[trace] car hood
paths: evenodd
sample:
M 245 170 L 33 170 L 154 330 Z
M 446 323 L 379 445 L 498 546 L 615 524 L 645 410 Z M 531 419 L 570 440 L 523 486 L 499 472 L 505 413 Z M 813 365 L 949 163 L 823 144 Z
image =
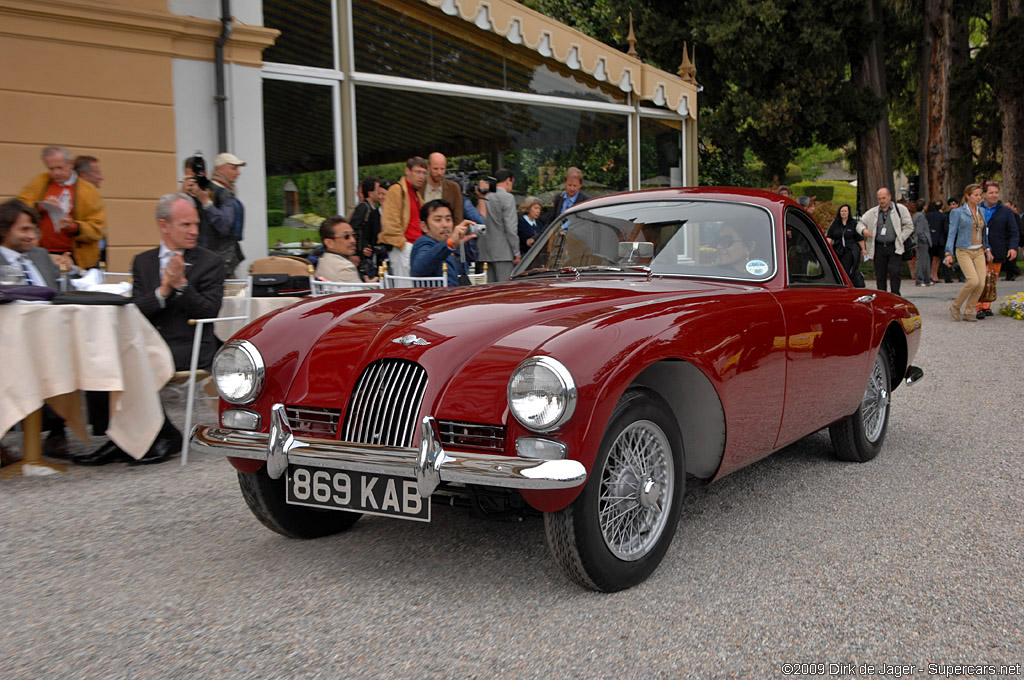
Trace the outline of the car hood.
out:
M 318 300 L 279 311 L 263 331 L 276 327 L 276 334 L 291 333 L 294 342 L 280 345 L 281 357 L 266 357 L 275 364 L 294 356 L 294 379 L 285 388 L 288 403 L 344 410 L 359 373 L 370 363 L 381 358 L 408 359 L 422 365 L 429 375 L 425 403 L 432 414 L 478 422 L 503 422 L 506 406 L 504 395 L 509 375 L 521 361 L 535 354 L 545 354 L 544 346 L 550 339 L 577 327 L 623 316 L 635 317 L 651 305 L 672 307 L 698 297 L 745 288 L 741 285 L 685 280 L 596 277 L 592 279 L 519 281 L 480 287 L 434 290 L 385 291 L 351 294 Z M 308 326 L 308 318 L 321 318 L 322 325 L 318 332 Z M 309 343 L 304 355 L 295 353 L 300 337 Z

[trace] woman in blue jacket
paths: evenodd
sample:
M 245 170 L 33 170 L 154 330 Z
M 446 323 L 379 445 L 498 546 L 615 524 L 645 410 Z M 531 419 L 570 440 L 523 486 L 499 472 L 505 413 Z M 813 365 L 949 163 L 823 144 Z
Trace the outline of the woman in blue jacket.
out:
M 966 280 L 950 308 L 952 319 L 976 322 L 975 309 L 984 287 L 986 271 L 986 263 L 992 261 L 992 254 L 989 248 L 988 234 L 983 213 L 978 207 L 982 200 L 982 185 L 971 183 L 965 188 L 962 204 L 950 213 L 949 229 L 945 249 L 945 264 L 951 267 L 954 255 Z M 967 312 L 962 314 L 962 306 L 967 301 Z

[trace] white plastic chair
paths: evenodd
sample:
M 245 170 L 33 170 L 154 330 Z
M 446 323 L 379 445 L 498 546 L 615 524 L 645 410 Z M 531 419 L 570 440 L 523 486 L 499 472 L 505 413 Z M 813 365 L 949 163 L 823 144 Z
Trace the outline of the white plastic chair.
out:
M 318 297 L 333 294 L 363 290 L 378 289 L 383 287 L 383 281 L 368 283 L 340 282 L 326 281 L 321 281 L 311 276 L 309 280 L 310 282 L 311 297 Z
M 444 287 L 448 284 L 445 276 L 433 277 L 410 277 L 385 274 L 383 281 L 383 288 L 423 288 Z
M 192 427 L 196 385 L 201 381 L 210 377 L 210 371 L 197 368 L 203 332 L 205 325 L 220 321 L 251 321 L 252 276 L 242 279 L 227 279 L 224 283 L 224 297 L 245 296 L 245 315 L 197 319 L 190 319 L 188 324 L 196 326 L 188 371 L 177 371 L 168 383 L 184 385 L 186 392 L 186 409 L 181 456 L 183 466 L 187 463 L 189 442 Z M 208 400 L 217 399 L 211 396 Z

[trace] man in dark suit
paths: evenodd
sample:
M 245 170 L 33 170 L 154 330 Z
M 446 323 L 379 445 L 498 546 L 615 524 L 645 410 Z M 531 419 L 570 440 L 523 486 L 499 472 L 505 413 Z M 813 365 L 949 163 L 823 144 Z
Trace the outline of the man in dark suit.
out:
M 0 264 L 20 267 L 28 285 L 44 286 L 58 291 L 59 269 L 46 250 L 38 246 L 39 238 L 38 226 L 39 216 L 37 211 L 17 199 L 12 199 L 0 204 Z
M 546 215 L 544 223 L 548 224 L 568 209 L 580 203 L 590 200 L 590 196 L 581 191 L 583 176 L 582 171 L 575 167 L 571 167 L 566 171 L 565 184 L 565 190 L 555 197 L 552 210 Z
M 216 317 L 221 305 L 225 272 L 222 259 L 214 252 L 197 246 L 199 231 L 199 215 L 190 197 L 181 193 L 165 194 L 159 199 L 156 214 L 161 237 L 161 247 L 138 254 L 132 264 L 133 288 L 133 301 L 166 341 L 173 355 L 176 370 L 188 370 L 190 362 L 195 326 L 189 325 L 189 319 Z M 181 448 L 182 435 L 166 416 L 164 425 L 150 450 L 143 458 L 133 462 L 137 464 L 158 463 L 167 460 Z M 126 459 L 127 455 L 111 442 L 92 454 L 75 458 L 74 462 L 87 465 L 99 465 Z M 198 367 L 209 368 L 219 344 L 208 324 L 203 330 Z

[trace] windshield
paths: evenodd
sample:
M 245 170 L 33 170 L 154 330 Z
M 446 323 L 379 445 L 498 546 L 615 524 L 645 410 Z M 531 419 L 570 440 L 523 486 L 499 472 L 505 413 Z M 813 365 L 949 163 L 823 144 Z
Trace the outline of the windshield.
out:
M 600 271 L 650 268 L 654 274 L 731 278 L 762 281 L 771 278 L 775 271 L 773 228 L 769 211 L 751 205 L 699 200 L 663 200 L 659 201 L 637 201 L 585 210 L 561 217 L 546 229 L 514 271 L 513 275 L 541 271 L 558 271 L 564 268 L 595 268 Z

